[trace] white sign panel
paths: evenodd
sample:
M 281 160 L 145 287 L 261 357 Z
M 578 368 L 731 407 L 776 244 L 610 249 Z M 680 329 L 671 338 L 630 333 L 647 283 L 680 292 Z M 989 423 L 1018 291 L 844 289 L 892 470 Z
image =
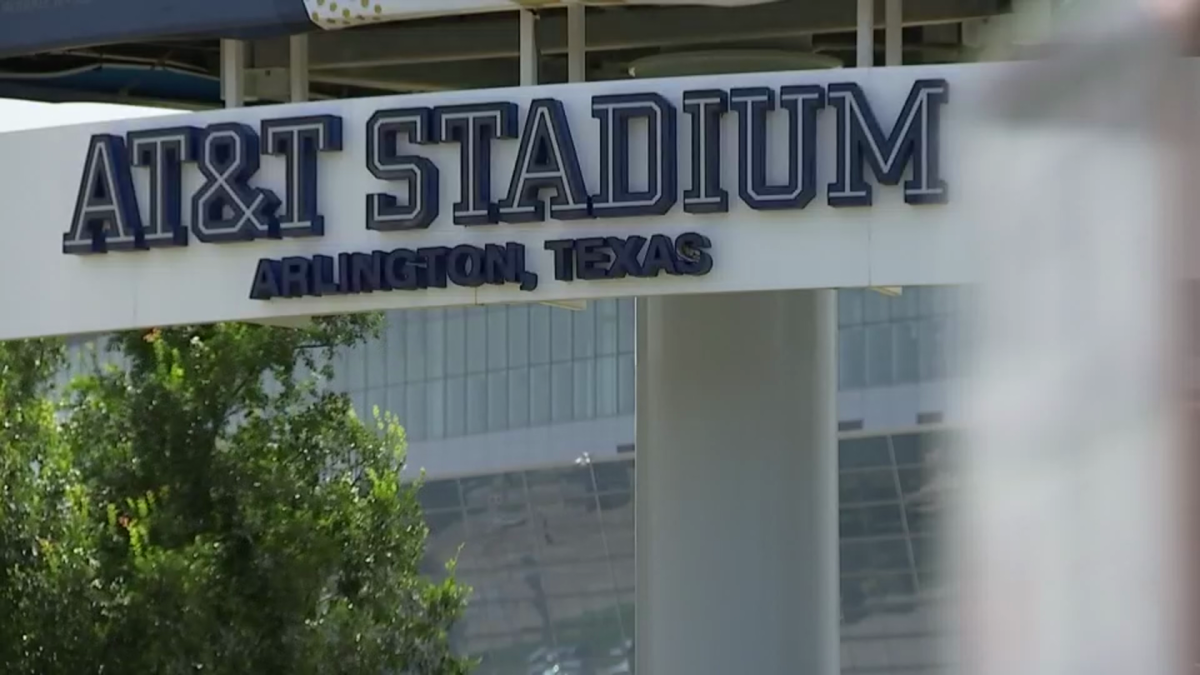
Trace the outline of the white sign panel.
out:
M 657 294 L 956 283 L 967 279 L 971 264 L 963 258 L 965 209 L 955 201 L 956 155 L 943 123 L 963 91 L 978 87 L 989 66 L 826 71 L 614 82 L 305 103 L 0 134 L 0 198 L 3 250 L 0 339 L 225 320 L 253 320 L 405 307 L 563 300 Z

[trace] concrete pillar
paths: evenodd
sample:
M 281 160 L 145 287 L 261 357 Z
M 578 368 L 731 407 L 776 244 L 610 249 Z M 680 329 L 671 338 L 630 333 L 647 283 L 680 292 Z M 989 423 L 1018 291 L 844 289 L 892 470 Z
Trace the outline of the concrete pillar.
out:
M 903 0 L 886 0 L 885 9 L 885 66 L 900 66 L 903 62 Z
M 567 5 L 567 24 L 568 72 L 568 82 L 584 82 L 586 78 L 586 6 L 578 2 Z
M 304 102 L 309 100 L 310 90 L 309 61 L 309 39 L 307 34 L 300 34 L 289 37 L 289 101 L 294 102 Z
M 537 25 L 538 16 L 535 12 L 523 8 L 519 12 L 519 86 L 533 86 L 539 83 L 539 71 L 540 49 L 538 44 Z
M 220 71 L 222 99 L 226 108 L 238 108 L 243 107 L 245 98 L 246 68 L 247 51 L 245 42 L 240 40 L 221 39 L 220 44 Z
M 858 0 L 857 6 L 856 39 L 856 67 L 863 68 L 872 67 L 874 63 L 874 33 L 875 21 L 874 16 L 875 0 Z
M 636 653 L 638 673 L 686 673 L 690 675 L 836 675 L 839 670 L 838 514 L 836 435 L 836 308 L 834 291 L 788 291 L 640 298 L 637 319 L 636 608 Z

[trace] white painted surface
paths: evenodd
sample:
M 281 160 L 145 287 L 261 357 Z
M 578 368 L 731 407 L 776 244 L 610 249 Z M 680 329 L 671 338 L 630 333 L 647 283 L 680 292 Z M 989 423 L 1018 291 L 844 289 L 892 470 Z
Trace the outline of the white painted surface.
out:
M 837 447 L 835 437 L 835 302 L 832 291 L 791 291 L 732 295 L 648 298 L 639 302 L 637 355 L 636 574 L 637 671 L 647 673 L 791 675 L 833 675 L 839 671 Z
M 163 116 L 180 112 L 172 109 L 97 103 L 52 103 L 0 98 L 0 133 L 25 131 L 70 125 Z
M 804 210 L 766 212 L 750 210 L 737 199 L 737 115 L 726 115 L 724 131 L 724 187 L 730 194 L 730 212 L 717 215 L 689 215 L 682 211 L 682 193 L 690 184 L 690 123 L 680 104 L 683 90 L 859 81 L 885 128 L 893 123 L 916 78 L 945 77 L 952 88 L 947 118 L 1000 71 L 999 66 L 949 66 L 746 75 L 597 83 L 320 102 L 216 111 L 155 121 L 127 120 L 0 135 L 0 200 L 5 216 L 0 222 L 5 244 L 0 257 L 0 339 L 225 320 L 248 320 L 397 308 L 737 291 L 962 283 L 971 279 L 974 267 L 966 248 L 972 217 L 953 196 L 964 153 L 949 122 L 942 134 L 943 173 L 951 191 L 951 203 L 939 206 L 905 205 L 900 187 L 876 186 L 874 206 L 834 209 L 824 201 L 835 170 L 835 116 L 828 108 L 819 116 L 818 197 Z M 365 168 L 365 125 L 371 114 L 384 108 L 511 100 L 525 109 L 533 98 L 552 96 L 564 102 L 589 191 L 599 191 L 597 126 L 589 111 L 593 94 L 656 91 L 679 105 L 679 204 L 666 216 L 471 227 L 454 226 L 449 215 L 459 193 L 457 144 L 423 146 L 419 151 L 441 167 L 441 217 L 428 231 L 376 232 L 365 229 L 365 194 L 403 188 L 373 179 Z M 345 152 L 321 155 L 320 207 L 327 220 L 325 237 L 216 245 L 193 241 L 185 248 L 86 256 L 63 255 L 62 236 L 69 226 L 90 135 L 179 125 L 239 121 L 256 127 L 262 119 L 327 113 L 344 117 Z M 530 269 L 541 276 L 537 292 L 521 292 L 515 285 L 263 301 L 248 298 L 258 259 L 425 246 L 510 242 L 526 244 Z M 678 234 L 696 231 L 712 239 L 715 267 L 709 276 L 564 282 L 554 281 L 552 258 L 543 248 L 544 240 L 567 237 Z M 506 140 L 493 147 L 493 196 L 505 194 L 518 143 Z M 265 156 L 254 184 L 284 193 L 283 160 Z M 146 171 L 134 171 L 143 217 L 148 208 Z M 198 170 L 185 168 L 185 200 L 202 183 Z M 770 127 L 772 149 L 785 141 L 778 114 Z M 780 181 L 782 152 L 772 152 L 771 179 Z

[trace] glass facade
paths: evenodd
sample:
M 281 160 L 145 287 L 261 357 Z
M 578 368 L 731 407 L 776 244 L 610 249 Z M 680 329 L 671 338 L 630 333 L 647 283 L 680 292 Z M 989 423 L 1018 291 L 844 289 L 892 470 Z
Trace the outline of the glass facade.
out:
M 482 658 L 481 675 L 608 674 L 632 673 L 634 578 L 634 300 L 596 300 L 577 310 L 540 305 L 411 310 L 390 312 L 381 338 L 336 356 L 337 379 L 328 385 L 349 394 L 363 416 L 376 407 L 395 413 L 408 430 L 410 468 L 424 468 L 427 474 L 420 494 L 431 531 L 426 572 L 444 574 L 441 562 L 458 555 L 458 576 L 475 590 L 456 638 L 463 649 Z M 933 523 L 939 515 L 936 472 L 945 449 L 945 385 L 953 375 L 955 290 L 921 287 L 893 296 L 865 290 L 839 292 L 839 468 L 843 673 L 923 675 L 940 671 L 931 603 L 938 590 Z M 76 349 L 71 371 L 84 367 L 84 349 Z

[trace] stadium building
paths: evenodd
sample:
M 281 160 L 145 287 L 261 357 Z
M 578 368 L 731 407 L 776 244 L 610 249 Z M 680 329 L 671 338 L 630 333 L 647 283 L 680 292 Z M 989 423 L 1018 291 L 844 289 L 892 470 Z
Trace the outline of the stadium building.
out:
M 1044 26 L 1012 25 L 1009 0 L 814 1 L 654 0 L 584 5 L 475 0 L 453 3 L 454 11 L 425 0 L 252 0 L 185 2 L 181 0 L 73 1 L 0 0 L 0 97 L 47 103 L 103 103 L 198 111 L 303 101 L 323 101 L 562 83 L 607 82 L 688 76 L 954 64 L 983 58 L 983 34 L 1034 35 Z M 458 554 L 458 575 L 475 590 L 457 637 L 464 651 L 482 657 L 481 675 L 632 674 L 637 664 L 638 559 L 635 554 L 637 471 L 640 344 L 638 324 L 649 305 L 619 293 L 603 297 L 461 306 L 451 302 L 388 310 L 380 339 L 337 356 L 333 389 L 347 392 L 363 416 L 377 408 L 397 414 L 409 436 L 409 471 L 425 471 L 421 497 L 431 530 L 428 574 L 442 574 L 441 562 Z M 940 468 L 954 423 L 947 396 L 955 380 L 957 288 L 943 284 L 880 286 L 848 282 L 836 294 L 837 549 L 839 669 L 844 674 L 929 675 L 948 671 L 932 604 L 945 589 L 938 569 L 934 528 L 947 479 Z M 793 503 L 758 503 L 734 510 L 737 528 L 769 531 L 796 517 Z M 762 549 L 728 550 L 724 568 L 764 575 Z M 73 336 L 71 374 L 85 368 L 100 337 Z M 772 618 L 806 612 L 805 607 L 775 608 L 747 631 L 778 633 Z M 729 490 L 752 494 L 762 473 L 732 471 Z M 761 641 L 739 656 L 746 672 L 765 672 Z M 694 607 L 717 608 L 727 595 L 714 587 Z M 723 449 L 735 459 L 757 441 L 752 436 Z M 120 119 L 125 111 L 103 108 L 90 119 Z M 756 373 L 764 357 L 746 354 L 746 373 Z M 687 663 L 687 658 L 659 653 L 657 663 Z M 688 169 L 680 168 L 680 192 L 688 185 Z M 810 618 L 782 630 L 804 632 Z M 721 485 L 696 477 L 705 490 Z

